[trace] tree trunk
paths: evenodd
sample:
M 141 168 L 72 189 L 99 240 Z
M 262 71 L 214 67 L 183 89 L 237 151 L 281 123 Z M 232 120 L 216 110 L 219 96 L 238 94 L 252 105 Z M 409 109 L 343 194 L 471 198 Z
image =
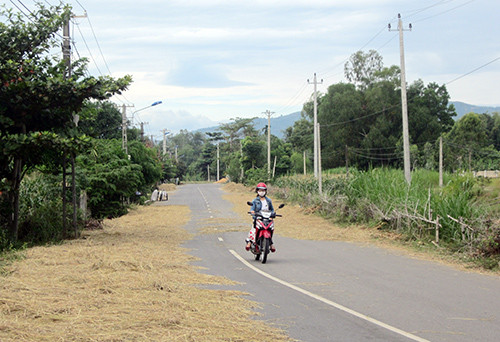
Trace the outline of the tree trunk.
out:
M 13 175 L 12 182 L 12 187 L 9 193 L 9 202 L 11 206 L 12 214 L 9 218 L 9 236 L 12 242 L 16 242 L 18 238 L 19 212 L 19 193 L 20 185 L 22 178 L 22 168 L 23 162 L 22 158 L 15 158 L 14 163 Z

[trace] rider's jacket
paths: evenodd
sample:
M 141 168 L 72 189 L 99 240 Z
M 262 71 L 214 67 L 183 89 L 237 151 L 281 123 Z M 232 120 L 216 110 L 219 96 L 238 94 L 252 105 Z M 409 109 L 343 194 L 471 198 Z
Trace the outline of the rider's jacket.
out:
M 252 207 L 251 205 L 250 211 L 258 212 L 261 211 L 262 203 L 258 195 L 252 202 Z M 265 198 L 268 204 L 268 207 L 272 214 L 273 212 L 274 214 L 274 208 L 271 200 L 269 197 L 265 196 Z

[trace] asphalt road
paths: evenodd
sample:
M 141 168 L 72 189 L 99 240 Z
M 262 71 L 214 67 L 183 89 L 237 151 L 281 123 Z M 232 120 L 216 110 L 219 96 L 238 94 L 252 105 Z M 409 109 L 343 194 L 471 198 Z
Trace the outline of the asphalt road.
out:
M 244 249 L 247 230 L 236 232 L 224 232 L 225 228 L 250 228 L 251 220 L 244 221 L 231 209 L 232 205 L 221 197 L 224 193 L 218 184 L 191 184 L 178 187 L 176 191 L 169 194 L 169 201 L 156 203 L 155 205 L 188 205 L 192 211 L 191 220 L 184 228 L 196 235 L 184 245 L 191 250 L 191 254 L 201 259 L 196 265 L 203 266 L 206 273 L 226 277 L 241 284 L 229 288 L 249 293 L 250 299 L 262 304 L 260 319 L 272 322 L 288 332 L 290 337 L 303 341 L 500 341 L 500 277 L 464 272 L 433 262 L 414 259 L 404 255 L 376 247 L 343 242 L 327 241 L 302 241 L 279 236 L 279 217 L 276 222 L 275 241 L 278 251 L 270 255 L 266 264 L 255 261 L 252 255 Z M 199 234 L 200 230 L 216 230 L 221 233 Z

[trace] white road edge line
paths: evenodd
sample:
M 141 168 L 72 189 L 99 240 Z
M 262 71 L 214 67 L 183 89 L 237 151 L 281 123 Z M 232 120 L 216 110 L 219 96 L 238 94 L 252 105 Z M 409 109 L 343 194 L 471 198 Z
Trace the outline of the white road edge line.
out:
M 334 302 L 308 291 L 282 280 L 271 275 L 265 272 L 254 266 L 247 261 L 237 253 L 233 249 L 228 251 L 245 265 L 256 272 L 268 278 L 269 279 L 288 287 L 292 289 L 336 308 L 357 317 L 379 326 L 393 332 L 406 337 L 412 340 L 420 342 L 431 342 L 427 340 L 377 320 L 361 313 L 357 312 L 342 305 Z

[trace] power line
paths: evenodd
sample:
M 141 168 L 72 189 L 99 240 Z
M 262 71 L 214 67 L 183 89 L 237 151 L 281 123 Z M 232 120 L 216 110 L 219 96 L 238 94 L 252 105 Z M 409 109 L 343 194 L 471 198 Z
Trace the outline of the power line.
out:
M 429 9 L 435 7 L 451 2 L 456 1 L 454 0 L 442 0 L 437 3 L 419 9 L 408 11 L 408 13 L 410 13 L 415 12 L 412 14 L 405 14 L 405 18 L 409 18 L 414 16 L 417 15 L 417 14 Z
M 85 45 L 86 46 L 90 56 L 100 75 L 103 76 L 103 74 L 100 69 L 94 57 L 93 56 L 91 51 L 82 33 L 78 24 L 76 24 L 76 26 L 80 34 Z
M 478 70 L 482 69 L 484 67 L 497 61 L 498 60 L 500 60 L 500 57 L 498 57 L 494 59 L 473 70 L 458 77 L 444 84 L 447 85 L 460 79 L 473 73 Z
M 307 83 L 303 83 L 299 90 L 295 93 L 295 95 L 290 98 L 284 105 L 276 110 L 277 113 L 279 113 L 283 112 L 286 108 L 291 107 L 292 107 L 299 98 L 302 95 L 306 88 L 308 84 Z
M 33 16 L 34 16 L 34 13 L 26 6 L 24 4 L 21 0 L 18 0 L 19 3 Z
M 93 27 L 93 26 L 90 20 L 90 18 L 87 14 L 87 19 L 89 23 L 91 30 L 97 45 L 101 56 L 108 71 L 110 75 L 112 74 L 107 63 L 105 58 L 98 40 L 94 30 Z M 85 12 L 86 14 L 86 11 Z
M 13 0 L 10 0 L 11 3 L 26 17 L 32 22 L 34 21 L 32 20 L 34 19 L 30 18 L 30 16 L 23 12 L 23 11 L 16 3 L 15 4 Z
M 413 21 L 415 24 L 415 22 L 419 22 L 433 18 L 447 13 L 464 6 L 470 3 L 475 1 L 476 0 L 471 0 L 464 3 L 449 9 L 431 16 L 426 17 L 418 20 Z
M 348 120 L 340 122 L 336 122 L 328 124 L 322 124 L 322 127 L 327 127 L 341 125 L 349 123 L 363 119 L 369 117 L 377 115 L 385 112 L 396 107 L 399 107 L 400 105 L 401 104 L 396 104 L 383 109 L 381 111 L 366 115 L 355 118 Z

